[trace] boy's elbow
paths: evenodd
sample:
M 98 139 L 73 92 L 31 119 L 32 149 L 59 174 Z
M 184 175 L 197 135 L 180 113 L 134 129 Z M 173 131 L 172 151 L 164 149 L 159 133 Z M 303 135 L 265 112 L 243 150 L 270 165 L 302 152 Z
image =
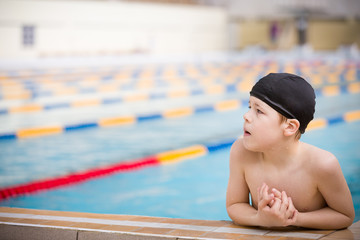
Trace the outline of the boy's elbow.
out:
M 226 204 L 226 208 L 228 216 L 231 218 L 232 212 L 232 208 L 233 204 Z
M 352 225 L 355 218 L 355 214 L 354 212 L 348 215 L 346 215 L 346 217 L 343 222 L 343 224 L 337 228 L 338 230 L 347 228 L 351 226 Z
M 347 221 L 347 225 L 346 228 L 352 225 L 354 221 L 355 217 L 355 212 L 353 211 L 348 218 L 350 219 Z
M 355 217 L 355 211 L 354 207 L 352 207 L 350 213 L 346 216 L 348 217 L 347 226 L 345 227 L 348 227 L 352 225 L 354 221 Z
M 350 217 L 348 220 L 344 221 L 344 223 L 335 230 L 338 230 L 345 229 L 351 226 L 353 223 L 354 218 L 350 219 Z
M 227 204 L 226 207 L 227 213 L 231 220 L 236 224 L 236 219 L 235 215 L 237 215 L 233 212 L 235 212 L 234 205 L 235 204 Z

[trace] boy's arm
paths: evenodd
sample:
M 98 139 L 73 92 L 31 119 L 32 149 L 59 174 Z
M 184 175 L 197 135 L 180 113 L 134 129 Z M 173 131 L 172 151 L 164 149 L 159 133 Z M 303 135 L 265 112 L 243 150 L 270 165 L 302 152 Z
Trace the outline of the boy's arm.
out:
M 355 214 L 351 194 L 338 162 L 336 158 L 332 155 L 329 160 L 324 163 L 321 163 L 318 167 L 322 169 L 314 169 L 316 172 L 316 176 L 318 183 L 318 189 L 323 196 L 327 204 L 325 208 L 310 212 L 299 213 L 295 225 L 302 227 L 325 229 L 339 229 L 348 227 L 352 224 Z
M 256 218 L 257 211 L 249 203 L 249 189 L 247 185 L 245 180 L 243 167 L 241 163 L 241 157 L 244 150 L 242 144 L 242 139 L 238 139 L 232 146 L 230 153 L 230 161 L 229 165 L 230 171 L 228 184 L 226 198 L 226 206 L 229 217 L 237 224 L 242 225 L 251 225 L 253 226 L 258 225 L 255 218 Z

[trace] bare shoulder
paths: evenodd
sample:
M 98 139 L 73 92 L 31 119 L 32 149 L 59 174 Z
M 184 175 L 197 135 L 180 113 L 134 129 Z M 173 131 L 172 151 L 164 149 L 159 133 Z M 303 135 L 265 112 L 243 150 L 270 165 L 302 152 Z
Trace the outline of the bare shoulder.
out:
M 232 154 L 236 154 L 236 155 L 241 153 L 245 150 L 247 150 L 244 147 L 243 142 L 243 138 L 238 138 L 232 145 L 230 152 Z
M 243 138 L 239 138 L 233 143 L 230 152 L 231 157 L 232 155 L 238 157 L 248 156 L 254 154 L 254 153 L 250 151 L 245 148 L 243 142 Z
M 308 160 L 307 162 L 309 167 L 318 175 L 321 175 L 326 174 L 324 175 L 332 174 L 340 170 L 341 171 L 339 163 L 335 155 L 330 152 L 312 145 L 304 143 L 304 149 L 306 154 L 305 154 Z
M 256 158 L 257 154 L 258 153 L 247 150 L 244 146 L 242 138 L 238 138 L 233 144 L 230 151 L 230 164 L 242 165 L 244 166 L 248 164 L 249 163 L 253 162 L 254 158 Z

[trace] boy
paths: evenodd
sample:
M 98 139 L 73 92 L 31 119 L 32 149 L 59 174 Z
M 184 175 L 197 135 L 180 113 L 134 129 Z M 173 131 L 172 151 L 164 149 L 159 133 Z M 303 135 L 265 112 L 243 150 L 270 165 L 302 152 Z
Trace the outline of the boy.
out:
M 230 174 L 227 191 L 226 207 L 230 218 L 237 224 L 241 225 L 271 227 L 280 227 L 293 226 L 322 229 L 338 229 L 345 228 L 351 225 L 355 216 L 351 194 L 336 157 L 329 152 L 299 141 L 300 137 L 313 117 L 315 110 L 315 96 L 313 88 L 307 81 L 296 75 L 284 73 L 271 73 L 261 79 L 255 84 L 250 93 L 249 110 L 244 116 L 244 135 L 233 144 L 230 153 Z M 251 196 L 251 206 L 249 198 L 249 192 Z

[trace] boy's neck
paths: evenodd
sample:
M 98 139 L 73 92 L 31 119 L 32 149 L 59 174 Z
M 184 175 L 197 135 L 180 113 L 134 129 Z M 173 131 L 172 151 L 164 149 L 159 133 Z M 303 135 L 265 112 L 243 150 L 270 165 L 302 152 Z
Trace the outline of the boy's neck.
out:
M 285 166 L 292 163 L 296 159 L 301 143 L 299 140 L 295 140 L 279 145 L 277 145 L 268 150 L 261 153 L 262 159 L 265 163 L 281 167 L 281 166 Z

